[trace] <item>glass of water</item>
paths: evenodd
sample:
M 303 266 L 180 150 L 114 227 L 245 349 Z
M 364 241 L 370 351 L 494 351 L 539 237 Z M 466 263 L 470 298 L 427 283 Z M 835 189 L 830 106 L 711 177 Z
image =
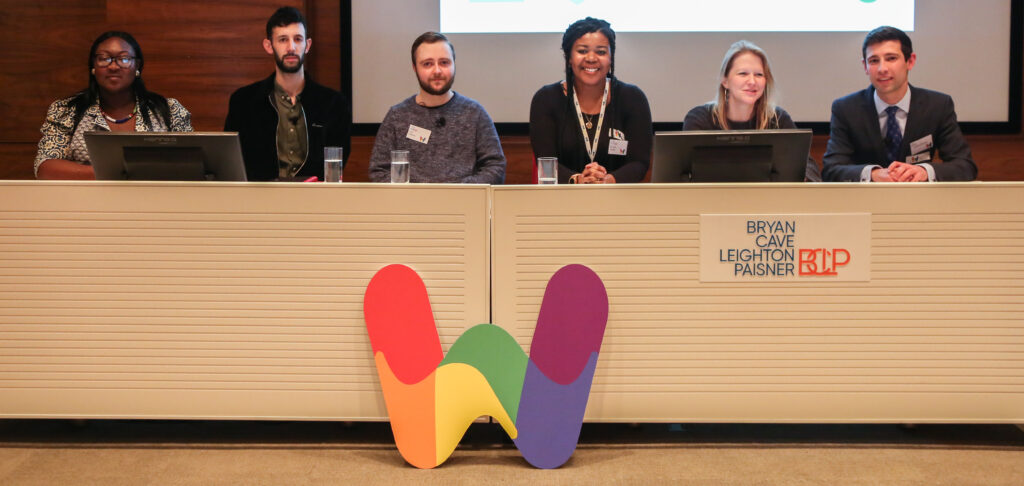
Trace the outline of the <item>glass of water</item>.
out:
M 557 184 L 558 176 L 557 177 L 558 159 L 554 157 L 539 157 L 537 160 L 537 175 L 539 184 Z
M 342 182 L 342 161 L 343 147 L 324 147 L 324 182 L 337 183 Z
M 391 153 L 391 183 L 410 183 L 409 152 L 405 150 L 393 150 Z

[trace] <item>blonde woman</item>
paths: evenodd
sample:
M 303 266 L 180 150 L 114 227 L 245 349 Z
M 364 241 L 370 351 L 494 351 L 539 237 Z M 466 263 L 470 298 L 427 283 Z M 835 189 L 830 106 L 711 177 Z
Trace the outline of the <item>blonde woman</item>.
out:
M 687 114 L 683 123 L 683 130 L 764 130 L 797 128 L 789 114 L 774 103 L 775 86 L 768 58 L 762 49 L 749 41 L 741 40 L 731 45 L 723 60 L 720 71 L 720 82 L 715 100 L 693 108 Z M 805 177 L 809 181 L 821 181 L 820 169 L 813 159 L 809 157 Z

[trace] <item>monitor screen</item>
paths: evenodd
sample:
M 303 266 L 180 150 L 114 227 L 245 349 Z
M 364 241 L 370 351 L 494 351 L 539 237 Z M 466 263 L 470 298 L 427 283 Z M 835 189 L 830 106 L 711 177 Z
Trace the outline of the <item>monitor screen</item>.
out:
M 808 129 L 782 129 L 776 130 L 695 131 L 657 132 L 654 138 L 654 154 L 651 182 L 803 182 L 813 132 Z
M 85 134 L 85 139 L 97 180 L 162 180 L 185 181 L 207 180 L 226 181 L 247 181 L 237 133 L 233 132 L 91 132 Z

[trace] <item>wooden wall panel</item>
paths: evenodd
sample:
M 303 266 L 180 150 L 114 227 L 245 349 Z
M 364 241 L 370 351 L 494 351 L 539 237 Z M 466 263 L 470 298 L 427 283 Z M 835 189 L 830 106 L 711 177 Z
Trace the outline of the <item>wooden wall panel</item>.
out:
M 272 59 L 262 49 L 266 20 L 279 5 L 291 5 L 304 9 L 302 1 L 258 0 L 231 0 L 219 2 L 208 2 L 200 0 L 181 0 L 173 3 L 131 0 L 108 0 L 108 20 L 110 25 L 133 33 L 146 53 L 147 63 L 145 76 L 150 89 L 180 100 L 193 114 L 193 126 L 198 130 L 221 130 L 226 116 L 229 96 L 235 89 L 263 78 L 273 72 Z M 195 12 L 205 12 L 200 17 Z
M 169 97 L 177 98 L 192 112 L 194 128 L 201 130 L 222 130 L 230 94 L 237 88 L 265 77 L 273 71 L 272 61 L 261 46 L 267 18 L 281 5 L 292 5 L 304 11 L 316 40 L 306 64 L 310 73 L 320 83 L 340 89 L 339 20 L 341 4 L 335 1 L 261 0 L 224 0 L 217 2 L 182 0 L 171 2 L 148 0 L 49 0 L 40 4 L 11 0 L 3 0 L 0 5 L 5 14 L 0 20 L 0 26 L 16 43 L 0 61 L 0 82 L 10 92 L 20 95 L 0 98 L 0 142 L 19 143 L 38 142 L 38 131 L 48 105 L 81 89 L 86 85 L 88 48 L 97 35 L 106 30 L 125 30 L 137 38 L 146 57 L 144 76 L 148 88 Z M 3 164 L 24 162 L 4 159 Z
M 307 64 L 309 73 L 318 83 L 341 91 L 341 58 L 340 19 L 342 4 L 348 9 L 348 1 L 328 0 L 307 0 L 304 2 L 307 19 L 310 24 L 310 37 L 314 41 Z
M 84 87 L 86 82 L 88 49 L 95 37 L 105 29 L 106 0 L 55 0 L 37 3 L 13 0 L 1 0 L 0 7 L 5 14 L 0 15 L 0 30 L 6 34 L 8 41 L 4 55 L 0 57 L 0 83 L 7 92 L 0 99 L 0 142 L 38 142 L 40 126 L 50 103 Z M 10 160 L 5 158 L 4 165 Z
M 0 180 L 9 179 L 33 179 L 33 163 L 37 148 L 37 143 L 0 143 Z
M 1024 136 L 1013 136 L 978 135 L 967 137 L 974 159 L 979 167 L 979 180 L 990 181 L 1024 181 Z

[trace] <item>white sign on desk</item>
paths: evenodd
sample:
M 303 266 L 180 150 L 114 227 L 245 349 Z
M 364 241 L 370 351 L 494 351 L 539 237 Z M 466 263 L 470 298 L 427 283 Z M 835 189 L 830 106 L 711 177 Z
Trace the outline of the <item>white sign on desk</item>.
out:
M 870 281 L 871 247 L 871 213 L 841 213 L 834 214 L 701 214 L 700 219 L 700 281 L 705 282 L 745 282 L 850 281 Z

